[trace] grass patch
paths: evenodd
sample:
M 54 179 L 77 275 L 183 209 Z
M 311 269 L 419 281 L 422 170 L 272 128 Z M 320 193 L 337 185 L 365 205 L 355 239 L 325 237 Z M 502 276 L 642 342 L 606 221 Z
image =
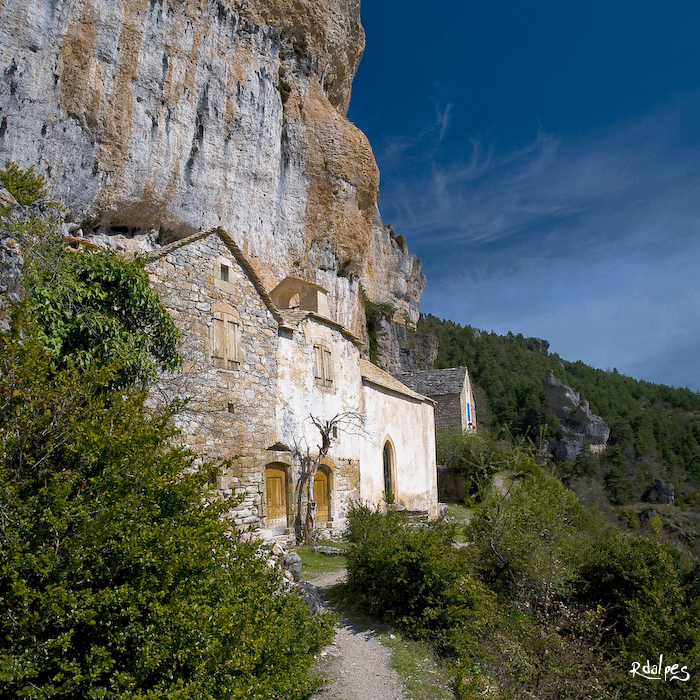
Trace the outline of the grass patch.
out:
M 427 644 L 407 639 L 398 634 L 390 633 L 381 634 L 380 639 L 383 645 L 391 650 L 391 665 L 398 673 L 404 687 L 404 695 L 409 700 L 454 700 L 454 695 L 452 691 L 447 668 L 435 655 Z
M 448 503 L 448 509 L 447 518 L 450 523 L 454 523 L 457 527 L 455 533 L 455 542 L 464 544 L 467 540 L 465 534 L 465 528 L 469 523 L 475 512 L 463 503 Z
M 456 502 L 448 503 L 448 512 L 447 516 L 451 522 L 467 524 L 471 519 L 473 515 L 473 510 L 462 503 Z
M 346 567 L 346 556 L 330 556 L 311 551 L 311 546 L 305 545 L 300 545 L 295 548 L 296 553 L 302 558 L 302 578 L 308 581 L 312 581 L 322 575 L 339 571 Z M 328 543 L 324 542 L 319 543 L 313 546 L 329 546 L 341 549 L 346 549 L 349 545 L 341 540 L 334 540 Z

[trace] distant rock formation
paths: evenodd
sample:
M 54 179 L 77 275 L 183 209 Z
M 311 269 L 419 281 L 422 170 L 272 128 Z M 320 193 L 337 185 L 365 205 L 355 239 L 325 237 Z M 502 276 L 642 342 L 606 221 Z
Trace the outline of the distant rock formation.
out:
M 579 455 L 585 441 L 593 453 L 600 453 L 605 449 L 610 432 L 609 427 L 601 417 L 592 413 L 586 400 L 581 401 L 579 394 L 556 378 L 551 370 L 548 369 L 544 384 L 546 399 L 546 418 L 549 422 L 554 417 L 560 420 L 559 439 L 550 442 L 550 449 L 557 460 L 573 460 Z
M 393 375 L 401 375 L 406 372 L 432 368 L 438 355 L 438 339 L 434 334 L 412 333 L 408 324 L 397 322 L 390 310 L 377 306 L 370 306 L 366 311 L 369 340 L 369 353 L 373 362 L 378 366 Z
M 23 263 L 23 255 L 18 242 L 14 237 L 0 227 L 0 333 L 6 333 L 9 329 L 9 311 L 7 301 L 15 301 L 19 298 L 20 284 L 20 279 Z M 4 187 L 0 187 L 0 207 L 6 208 L 16 206 L 17 202 L 14 198 Z
M 654 484 L 645 494 L 643 498 L 647 502 L 670 505 L 675 505 L 675 489 L 674 484 L 667 482 L 664 479 L 656 478 Z

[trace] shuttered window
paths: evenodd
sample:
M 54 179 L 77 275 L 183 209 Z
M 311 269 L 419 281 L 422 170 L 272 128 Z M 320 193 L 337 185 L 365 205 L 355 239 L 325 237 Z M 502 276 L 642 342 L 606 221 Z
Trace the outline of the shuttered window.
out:
M 333 388 L 333 367 L 332 354 L 330 349 L 322 345 L 314 345 L 314 375 L 315 385 L 327 388 Z
M 222 313 L 216 313 L 212 321 L 212 356 L 213 364 L 219 368 L 233 370 L 239 368 L 239 355 L 238 351 L 240 331 L 240 326 L 237 320 L 228 314 Z

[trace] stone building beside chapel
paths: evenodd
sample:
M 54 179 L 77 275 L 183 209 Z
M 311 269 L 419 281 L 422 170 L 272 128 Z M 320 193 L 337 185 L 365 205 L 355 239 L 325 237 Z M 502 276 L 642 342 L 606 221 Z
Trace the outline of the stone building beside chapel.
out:
M 435 458 L 434 401 L 361 358 L 361 341 L 330 316 L 326 289 L 289 276 L 268 292 L 234 240 L 224 231 L 217 229 L 196 234 L 152 251 L 147 266 L 152 281 L 182 334 L 185 364 L 180 374 L 163 377 L 157 388 L 166 398 L 191 397 L 178 419 L 184 443 L 204 458 L 224 461 L 217 487 L 226 495 L 239 495 L 243 498 L 230 514 L 235 526 L 260 528 L 266 535 L 300 535 L 306 501 L 304 471 L 307 459 L 317 453 L 321 436 L 312 419 L 327 421 L 336 418 L 330 449 L 318 470 L 313 485 L 317 528 L 330 534 L 344 530 L 346 513 L 352 501 L 379 504 L 394 501 L 406 510 L 430 517 L 437 516 L 437 477 Z
M 461 366 L 444 369 L 433 369 L 405 372 L 399 375 L 400 380 L 415 391 L 430 397 L 436 402 L 435 417 L 436 429 L 457 427 L 464 431 L 476 429 L 476 410 L 472 388 L 467 367 Z

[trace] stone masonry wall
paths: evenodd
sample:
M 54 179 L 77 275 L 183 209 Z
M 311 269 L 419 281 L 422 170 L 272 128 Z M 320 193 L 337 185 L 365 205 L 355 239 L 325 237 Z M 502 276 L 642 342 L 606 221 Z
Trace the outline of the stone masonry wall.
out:
M 453 427 L 456 425 L 462 428 L 462 394 L 445 394 L 447 395 L 431 396 L 437 403 L 435 410 L 435 421 L 436 427 L 441 429 Z M 466 406 L 464 410 L 466 416 Z
M 210 233 L 158 251 L 147 267 L 152 281 L 182 334 L 182 350 L 185 360 L 181 373 L 161 378 L 157 390 L 167 399 L 188 397 L 189 403 L 177 417 L 184 443 L 205 460 L 232 460 L 229 467 L 222 469 L 217 485 L 225 497 L 243 494 L 245 499 L 231 511 L 231 518 L 236 526 L 258 526 L 263 515 L 265 492 L 265 464 L 268 459 L 267 448 L 274 443 L 275 426 L 277 325 L 274 316 L 264 303 L 246 271 L 238 264 L 232 252 L 217 233 Z M 214 366 L 211 356 L 212 307 L 225 302 L 236 310 L 240 324 L 238 370 L 220 369 Z M 223 261 L 228 267 L 228 282 L 220 280 L 220 266 Z

